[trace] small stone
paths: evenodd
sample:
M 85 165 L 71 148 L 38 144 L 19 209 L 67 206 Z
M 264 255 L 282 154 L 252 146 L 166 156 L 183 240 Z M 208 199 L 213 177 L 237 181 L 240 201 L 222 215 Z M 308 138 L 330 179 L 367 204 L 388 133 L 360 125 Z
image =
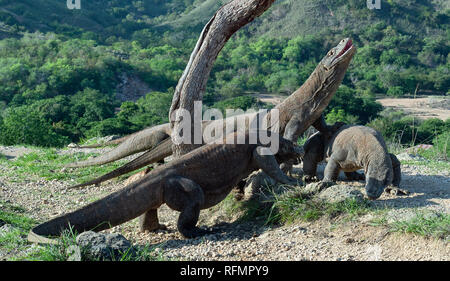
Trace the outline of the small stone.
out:
M 69 148 L 78 148 L 79 146 L 75 143 L 71 143 L 66 146 Z
M 348 199 L 355 199 L 359 201 L 362 201 L 363 197 L 363 195 L 357 187 L 346 185 L 334 185 L 320 192 L 317 196 L 318 198 L 328 202 L 331 203 L 338 203 L 344 201 Z
M 73 245 L 71 246 L 70 246 L 66 249 L 66 253 L 68 256 L 68 261 L 81 261 L 81 250 L 79 246 Z
M 76 241 L 78 245 L 86 249 L 87 254 L 89 259 L 100 260 L 113 260 L 122 257 L 126 253 L 130 255 L 136 254 L 130 242 L 126 238 L 119 234 L 114 233 L 106 234 L 96 233 L 92 231 L 84 232 L 77 236 Z
M 350 238 L 352 237 L 348 238 L 345 240 L 345 243 L 350 244 L 355 242 L 354 238 Z

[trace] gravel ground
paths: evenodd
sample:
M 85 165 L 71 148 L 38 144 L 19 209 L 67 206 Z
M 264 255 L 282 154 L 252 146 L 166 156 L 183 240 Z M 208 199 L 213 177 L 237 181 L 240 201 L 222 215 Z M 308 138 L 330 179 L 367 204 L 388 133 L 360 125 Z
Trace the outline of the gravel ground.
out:
M 176 220 L 178 213 L 163 205 L 159 211 L 160 222 L 167 226 L 169 230 L 161 230 L 154 233 L 138 233 L 137 220 L 131 221 L 107 231 L 121 233 L 134 244 L 153 245 L 156 251 L 166 258 L 186 260 L 446 260 L 450 260 L 450 248 L 447 240 L 400 233 L 391 233 L 385 226 L 372 226 L 370 222 L 377 215 L 370 213 L 351 221 L 343 221 L 338 218 L 322 218 L 313 222 L 300 222 L 278 227 L 269 227 L 264 225 L 258 217 L 254 221 L 240 222 L 217 209 L 201 211 L 199 226 L 214 229 L 214 234 L 194 239 L 184 239 L 176 230 Z M 64 190 L 72 183 L 55 180 L 49 181 L 42 179 L 18 183 L 4 175 L 8 167 L 0 166 L 0 199 L 4 202 L 24 207 L 27 215 L 39 221 L 44 221 L 53 217 L 81 207 L 123 187 L 123 182 L 109 181 L 101 186 L 75 190 Z M 450 171 L 435 171 L 422 166 L 402 165 L 402 188 L 409 190 L 411 194 L 399 197 L 384 193 L 374 204 L 390 208 L 387 216 L 390 221 L 405 219 L 418 209 L 427 209 L 443 213 L 450 213 Z M 363 188 L 362 181 L 351 184 Z

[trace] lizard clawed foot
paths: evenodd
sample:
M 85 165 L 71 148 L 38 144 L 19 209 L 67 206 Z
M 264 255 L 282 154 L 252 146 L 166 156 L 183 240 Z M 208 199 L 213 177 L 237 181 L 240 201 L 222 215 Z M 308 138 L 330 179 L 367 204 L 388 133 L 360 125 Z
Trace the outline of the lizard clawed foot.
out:
M 179 230 L 183 237 L 188 238 L 194 238 L 200 236 L 202 236 L 215 233 L 215 231 L 203 229 L 204 228 L 193 227 L 195 228 L 187 229 L 179 229 Z
M 346 175 L 347 179 L 351 181 L 364 181 L 365 179 L 365 175 L 363 174 L 361 174 L 355 171 L 356 172 L 352 172 L 346 173 Z
M 159 224 L 155 226 L 141 226 L 140 231 L 146 233 L 154 232 L 158 230 L 166 230 L 168 229 L 166 225 L 157 223 Z
M 321 181 L 317 183 L 317 187 L 316 188 L 317 192 L 319 192 L 332 186 L 336 184 L 335 182 L 331 181 Z
M 302 180 L 293 178 L 294 177 L 288 177 L 289 181 L 284 184 L 288 184 L 287 185 L 299 186 L 303 185 L 303 184 Z
M 302 180 L 306 183 L 316 182 L 320 180 L 316 177 L 318 176 L 304 175 L 302 178 Z
M 404 189 L 401 189 L 397 187 L 393 186 L 389 186 L 385 188 L 385 192 L 389 193 L 389 194 L 398 196 L 401 195 L 408 195 L 410 192 Z

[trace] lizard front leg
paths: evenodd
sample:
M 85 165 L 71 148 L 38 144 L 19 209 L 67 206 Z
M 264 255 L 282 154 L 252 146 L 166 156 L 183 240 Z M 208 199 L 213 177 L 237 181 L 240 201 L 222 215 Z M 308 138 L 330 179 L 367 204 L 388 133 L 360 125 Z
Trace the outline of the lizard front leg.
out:
M 289 140 L 294 143 L 297 143 L 299 136 L 308 128 L 305 128 L 305 123 L 298 118 L 294 117 L 290 119 L 285 128 L 283 136 L 285 139 Z M 326 123 L 323 114 L 311 125 L 321 132 L 329 132 L 330 128 Z M 286 173 L 292 170 L 293 165 L 295 160 L 291 160 L 293 161 L 289 161 L 282 163 L 280 167 L 282 171 Z
M 317 161 L 317 157 L 311 153 L 307 152 L 304 156 L 302 161 L 303 163 L 303 171 L 304 173 L 303 180 L 308 183 L 317 180 L 317 168 L 319 161 Z
M 263 170 L 267 174 L 272 178 L 278 182 L 291 185 L 296 185 L 299 183 L 293 178 L 289 177 L 281 170 L 279 166 L 274 155 L 260 155 L 257 148 L 253 152 L 253 161 L 255 162 L 256 166 Z
M 331 159 L 329 159 L 324 172 L 324 177 L 322 181 L 325 182 L 333 182 L 337 180 L 340 171 L 340 167 L 337 161 L 332 157 L 329 158 Z
M 297 132 L 301 132 L 302 126 L 301 122 L 296 118 L 292 118 L 287 124 L 285 128 L 285 130 L 283 136 L 285 139 L 289 140 L 294 143 L 298 143 L 297 142 L 299 136 L 299 133 Z M 280 165 L 281 170 L 285 173 L 287 173 L 291 171 L 295 160 L 293 159 L 285 162 Z
M 391 157 L 393 172 L 393 176 L 392 185 L 387 186 L 385 189 L 386 192 L 393 195 L 408 195 L 409 191 L 405 189 L 401 189 L 400 187 L 401 177 L 401 164 L 400 162 L 394 154 L 389 153 L 390 159 Z
M 332 158 L 331 157 L 327 164 L 324 173 L 324 177 L 322 181 L 318 183 L 317 189 L 317 193 L 333 185 L 338 176 L 340 171 L 340 167 L 337 161 Z

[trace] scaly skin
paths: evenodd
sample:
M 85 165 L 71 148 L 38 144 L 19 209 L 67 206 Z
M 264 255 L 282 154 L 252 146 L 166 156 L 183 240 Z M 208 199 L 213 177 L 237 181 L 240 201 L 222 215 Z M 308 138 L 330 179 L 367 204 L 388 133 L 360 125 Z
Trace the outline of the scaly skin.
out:
M 323 58 L 314 71 L 303 85 L 289 97 L 276 107 L 279 111 L 280 117 L 279 121 L 280 131 L 284 138 L 295 142 L 298 138 L 308 127 L 312 125 L 321 132 L 325 132 L 329 130 L 321 114 L 328 104 L 342 81 L 351 60 L 357 49 L 352 44 L 351 39 L 343 39 L 338 45 L 330 50 L 327 55 Z M 163 132 L 159 133 L 157 127 L 153 132 L 147 129 L 137 133 L 108 154 L 91 160 L 75 163 L 69 167 L 81 167 L 88 164 L 93 165 L 109 162 L 119 159 L 118 157 L 110 158 L 110 155 L 121 155 L 124 157 L 132 154 L 138 152 L 130 143 L 136 143 L 143 139 L 148 139 L 149 135 L 158 134 L 165 134 L 170 135 L 170 128 L 169 123 L 160 125 Z M 141 150 L 154 148 L 162 140 L 158 139 L 158 143 L 152 142 L 140 143 Z M 293 163 L 285 163 L 282 167 L 283 171 L 289 171 Z M 226 118 L 224 123 L 231 123 L 235 122 L 236 117 Z M 173 153 L 169 149 L 163 153 L 165 155 Z M 248 114 L 247 117 L 254 118 L 255 114 Z M 213 124 L 220 121 L 213 121 L 207 124 Z M 145 165 L 153 163 L 149 160 Z
M 403 193 L 407 192 L 398 188 L 401 180 L 401 174 L 400 163 L 395 155 L 388 153 L 385 143 L 380 133 L 373 129 L 365 126 L 345 125 L 342 123 L 337 123 L 331 127 L 333 134 L 326 136 L 319 132 L 310 137 L 304 145 L 305 153 L 303 160 L 303 168 L 305 175 L 306 181 L 312 178 L 316 175 L 317 164 L 324 160 L 327 162 L 322 182 L 328 182 L 335 181 L 340 171 L 344 171 L 347 177 L 352 180 L 366 179 L 366 192 L 369 198 L 373 200 L 379 197 L 385 188 L 388 191 L 393 190 Z M 364 169 L 365 173 L 365 177 L 354 172 L 360 169 Z
M 131 134 L 129 135 L 103 143 L 88 145 L 78 146 L 77 144 L 77 148 L 95 148 L 108 146 L 113 145 L 117 145 L 123 142 L 127 139 L 133 136 L 133 134 Z
M 32 229 L 28 238 L 32 242 L 52 243 L 46 236 L 59 236 L 63 230 L 71 228 L 78 233 L 88 230 L 100 231 L 128 221 L 141 215 L 141 231 L 151 231 L 161 227 L 156 216 L 156 210 L 164 203 L 173 209 L 180 212 L 177 227 L 181 234 L 187 237 L 193 237 L 206 232 L 196 227 L 200 210 L 212 207 L 224 199 L 238 182 L 246 177 L 253 171 L 262 169 L 277 181 L 286 184 L 297 184 L 296 180 L 285 175 L 279 168 L 279 163 L 294 157 L 302 157 L 303 149 L 279 136 L 279 151 L 274 155 L 260 155 L 258 147 L 265 145 L 257 144 L 248 144 L 248 134 L 246 144 L 218 144 L 214 143 L 203 146 L 165 165 L 160 166 L 152 171 L 143 178 L 108 196 L 71 213 L 55 218 Z
M 170 137 L 170 127 L 168 123 L 145 129 L 145 130 L 130 136 L 123 142 L 117 147 L 111 151 L 100 156 L 96 158 L 87 160 L 85 161 L 77 162 L 66 165 L 66 167 L 71 168 L 83 167 L 88 166 L 104 164 L 112 162 L 133 154 L 153 148 L 166 139 Z
M 76 185 L 70 188 L 80 188 L 86 186 L 93 185 L 97 185 L 105 181 L 144 167 L 149 163 L 153 163 L 163 161 L 165 157 L 170 156 L 172 151 L 172 142 L 170 138 L 167 138 L 160 143 L 153 149 L 146 152 L 140 156 L 128 163 L 104 175 L 90 181 L 80 184 Z

